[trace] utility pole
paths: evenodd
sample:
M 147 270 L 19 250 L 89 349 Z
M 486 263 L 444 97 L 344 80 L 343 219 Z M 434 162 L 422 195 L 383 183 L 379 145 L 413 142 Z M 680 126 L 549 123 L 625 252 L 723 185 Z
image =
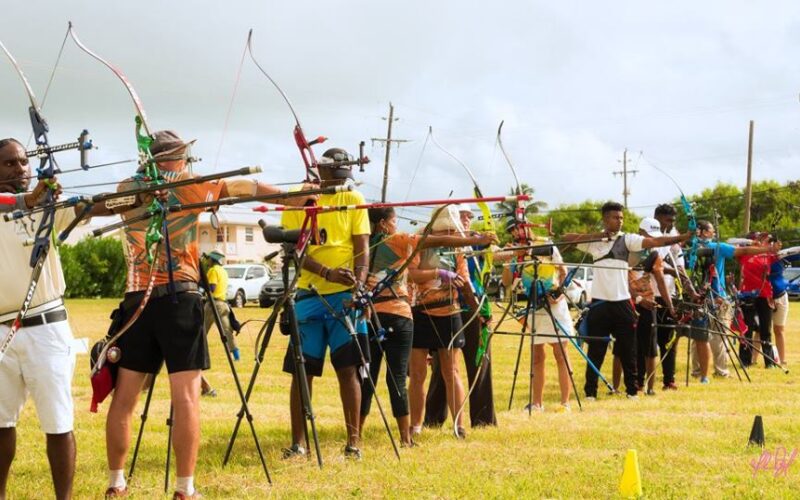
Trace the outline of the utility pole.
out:
M 754 121 L 750 119 L 749 126 L 749 138 L 747 162 L 747 171 L 745 193 L 745 205 L 743 225 L 743 231 L 746 235 L 750 230 L 751 212 L 752 190 L 752 160 L 753 148 L 754 126 Z
M 624 206 L 626 210 L 628 207 L 628 197 L 630 193 L 628 186 L 628 174 L 634 175 L 640 171 L 636 170 L 628 170 L 627 149 L 627 148 L 623 151 L 623 156 L 622 163 L 623 167 L 621 171 L 616 171 L 612 172 L 614 176 L 620 175 L 623 179 L 623 190 Z
M 385 159 L 383 179 L 381 194 L 381 202 L 386 202 L 386 195 L 388 182 L 390 155 L 391 147 L 392 143 L 400 143 L 409 142 L 408 140 L 400 139 L 392 139 L 392 129 L 393 121 L 400 120 L 396 118 L 395 119 L 393 113 L 394 109 L 391 101 L 389 104 L 389 113 L 388 118 L 382 118 L 388 121 L 387 138 L 372 138 L 371 140 L 374 146 L 375 142 L 383 143 L 385 148 Z

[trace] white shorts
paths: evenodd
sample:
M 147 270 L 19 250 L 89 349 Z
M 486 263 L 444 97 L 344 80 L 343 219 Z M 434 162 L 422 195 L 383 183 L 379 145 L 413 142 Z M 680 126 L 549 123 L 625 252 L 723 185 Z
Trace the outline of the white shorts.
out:
M 29 393 L 34 401 L 42 431 L 47 434 L 62 434 L 72 431 L 74 420 L 71 387 L 75 364 L 75 352 L 72 333 L 67 320 L 56 323 L 20 328 L 0 364 L 0 428 L 16 427 L 20 414 Z M 0 324 L 0 339 L 4 338 L 11 328 Z
M 772 320 L 774 326 L 785 326 L 787 321 L 789 308 L 789 300 L 788 293 L 784 293 L 780 298 L 774 300 L 775 308 L 777 308 L 773 311 Z
M 554 304 L 550 304 L 550 308 L 553 314 L 553 318 L 559 327 L 557 333 L 552 320 L 544 308 L 540 309 L 535 315 L 535 325 L 537 334 L 545 334 L 548 336 L 534 336 L 534 344 L 543 344 L 556 343 L 560 340 L 554 335 L 574 335 L 574 331 L 571 317 L 567 301 L 562 298 Z M 562 337 L 561 342 L 566 342 L 569 340 Z

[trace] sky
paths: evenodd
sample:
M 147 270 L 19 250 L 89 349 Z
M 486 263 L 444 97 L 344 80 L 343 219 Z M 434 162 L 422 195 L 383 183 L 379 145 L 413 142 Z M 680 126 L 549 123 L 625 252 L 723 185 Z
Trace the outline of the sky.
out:
M 688 195 L 722 182 L 745 185 L 748 121 L 755 120 L 753 180 L 797 178 L 800 77 L 797 63 L 800 44 L 800 3 L 787 1 L 555 2 L 527 1 L 297 1 L 46 2 L 32 0 L 6 5 L 0 23 L 0 39 L 18 59 L 39 98 L 43 96 L 70 19 L 86 45 L 122 69 L 140 95 L 152 129 L 175 129 L 185 138 L 198 139 L 192 153 L 204 160 L 194 166 L 197 173 L 219 172 L 247 165 L 262 165 L 261 180 L 276 183 L 300 181 L 305 173 L 292 137 L 293 118 L 285 102 L 249 59 L 240 66 L 248 30 L 253 28 L 255 57 L 289 96 L 309 137 L 328 136 L 329 142 L 315 149 L 319 155 L 330 145 L 354 151 L 362 139 L 373 162 L 357 177 L 368 200 L 380 198 L 384 150 L 369 139 L 385 136 L 389 101 L 395 105 L 394 138 L 411 140 L 392 149 L 388 199 L 398 201 L 471 196 L 472 186 L 463 169 L 425 139 L 431 125 L 437 141 L 471 167 L 485 196 L 508 194 L 514 181 L 496 146 L 497 125 L 504 119 L 503 142 L 523 182 L 535 187 L 535 198 L 551 207 L 588 200 L 622 200 L 622 180 L 614 175 L 627 148 L 630 169 L 639 171 L 629 182 L 629 206 L 645 216 L 657 203 L 674 199 L 678 190 L 653 164 L 672 175 Z M 67 41 L 43 107 L 51 130 L 51 143 L 69 142 L 87 127 L 99 149 L 92 152 L 92 164 L 135 157 L 132 101 L 111 72 Z M 30 137 L 26 95 L 11 65 L 0 62 L 0 136 Z M 64 186 L 116 181 L 133 172 L 132 164 L 61 177 Z M 61 154 L 61 168 L 77 167 L 76 153 Z M 79 188 L 94 193 L 107 188 Z

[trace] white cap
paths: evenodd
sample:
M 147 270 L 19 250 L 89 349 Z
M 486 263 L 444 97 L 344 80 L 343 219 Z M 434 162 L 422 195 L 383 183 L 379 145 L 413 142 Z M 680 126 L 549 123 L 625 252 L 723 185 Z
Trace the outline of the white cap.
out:
M 659 222 L 654 218 L 650 217 L 646 217 L 640 222 L 639 229 L 645 231 L 649 236 L 654 237 L 658 237 L 662 236 L 661 227 Z
M 469 204 L 466 203 L 462 203 L 455 206 L 458 208 L 458 213 L 464 212 L 468 212 L 472 213 L 472 210 Z

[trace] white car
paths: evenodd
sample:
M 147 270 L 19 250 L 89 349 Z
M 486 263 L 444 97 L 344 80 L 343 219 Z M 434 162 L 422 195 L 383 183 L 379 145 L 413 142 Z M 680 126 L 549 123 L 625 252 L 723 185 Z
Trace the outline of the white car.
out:
M 228 275 L 228 285 L 226 293 L 226 299 L 235 307 L 243 307 L 247 301 L 257 301 L 262 287 L 270 278 L 269 270 L 263 264 L 238 264 L 223 266 Z
M 575 273 L 572 280 L 566 289 L 566 293 L 571 303 L 582 309 L 591 301 L 591 297 L 593 274 L 593 268 L 579 267 Z

